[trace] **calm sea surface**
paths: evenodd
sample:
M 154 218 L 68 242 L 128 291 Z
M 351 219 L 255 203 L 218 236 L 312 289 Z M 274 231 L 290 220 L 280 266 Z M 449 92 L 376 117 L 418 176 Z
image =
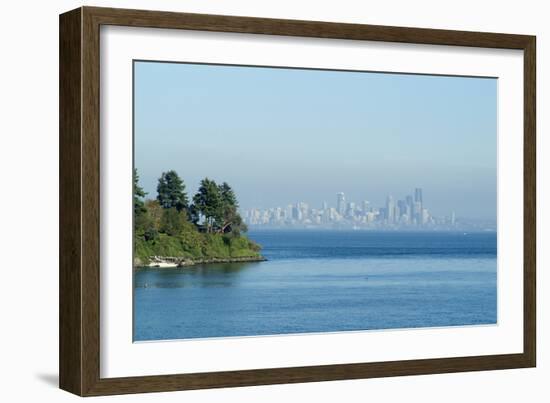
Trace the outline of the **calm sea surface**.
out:
M 249 237 L 263 245 L 263 255 L 270 261 L 257 263 L 216 264 L 176 269 L 141 269 L 135 272 L 134 313 L 134 337 L 135 341 L 339 331 L 486 324 L 497 323 L 497 296 L 496 233 L 490 233 L 325 231 L 311 230 L 263 230 L 249 232 Z

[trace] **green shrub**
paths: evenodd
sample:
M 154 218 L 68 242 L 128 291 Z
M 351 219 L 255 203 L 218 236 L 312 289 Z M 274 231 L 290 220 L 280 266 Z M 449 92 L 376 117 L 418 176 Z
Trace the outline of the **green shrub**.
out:
M 193 224 L 189 223 L 185 223 L 182 228 L 181 232 L 177 235 L 172 235 L 165 233 L 156 233 L 155 237 L 147 239 L 143 236 L 136 236 L 135 241 L 135 256 L 146 265 L 152 256 L 181 257 L 193 259 L 218 258 L 245 257 L 254 257 L 259 256 L 260 246 L 244 236 L 240 236 L 202 233 L 197 230 Z

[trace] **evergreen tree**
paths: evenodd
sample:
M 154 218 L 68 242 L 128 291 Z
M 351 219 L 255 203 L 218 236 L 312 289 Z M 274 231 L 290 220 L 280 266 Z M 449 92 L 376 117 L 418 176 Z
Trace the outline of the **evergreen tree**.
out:
M 160 228 L 160 222 L 164 210 L 161 206 L 158 200 L 146 200 L 145 205 L 146 210 L 147 208 L 147 212 L 150 217 L 153 224 L 157 229 Z
M 238 212 L 238 203 L 234 192 L 230 185 L 225 182 L 219 186 L 219 190 L 222 201 L 222 219 L 218 226 L 220 233 L 226 233 L 230 232 L 235 235 L 239 235 L 241 230 L 242 232 L 247 230 L 242 218 Z
M 184 183 L 175 171 L 172 170 L 167 172 L 163 172 L 158 181 L 157 190 L 157 199 L 162 207 L 165 209 L 175 208 L 178 212 L 184 210 L 188 210 L 188 199 L 185 190 L 185 185 Z
M 134 216 L 134 224 L 135 236 L 142 237 L 146 240 L 152 240 L 157 238 L 158 234 L 153 220 L 150 214 L 150 210 L 146 207 L 149 201 L 145 202 L 142 200 L 147 194 L 139 184 L 139 176 L 136 169 L 134 167 L 133 174 L 133 194 Z
M 219 186 L 219 189 L 220 195 L 225 206 L 238 208 L 238 203 L 234 192 L 227 182 L 223 182 L 223 184 Z
M 140 214 L 145 212 L 145 208 L 144 203 L 142 199 L 146 196 L 146 192 L 139 186 L 139 176 L 135 167 L 133 173 L 133 195 L 134 215 L 135 217 Z
M 218 186 L 215 181 L 206 178 L 201 181 L 197 194 L 193 198 L 193 204 L 189 207 L 183 182 L 174 171 L 162 173 L 158 186 L 158 196 L 156 200 L 143 200 L 146 194 L 139 185 L 139 179 L 136 169 L 133 174 L 134 232 L 134 266 L 148 265 L 154 256 L 173 256 L 197 259 L 228 257 L 243 258 L 241 257 L 260 258 L 259 252 L 261 247 L 257 244 L 240 235 L 242 231 L 246 231 L 246 226 L 238 212 L 238 204 L 236 196 L 231 187 L 225 182 Z
M 220 190 L 215 181 L 206 178 L 201 181 L 197 194 L 193 198 L 194 204 L 192 210 L 196 214 L 200 214 L 204 219 L 205 228 L 208 233 L 213 232 L 215 224 L 221 221 L 223 214 L 223 201 L 220 192 Z
M 133 198 L 134 228 L 135 232 L 139 235 L 143 234 L 147 226 L 148 217 L 147 210 L 144 203 L 143 199 L 146 194 L 143 189 L 139 185 L 139 176 L 136 169 L 134 167 L 133 174 Z
M 183 230 L 186 220 L 186 216 L 184 211 L 179 212 L 175 207 L 172 207 L 168 209 L 163 209 L 162 216 L 160 222 L 160 230 L 165 233 L 171 236 L 175 236 L 180 235 Z

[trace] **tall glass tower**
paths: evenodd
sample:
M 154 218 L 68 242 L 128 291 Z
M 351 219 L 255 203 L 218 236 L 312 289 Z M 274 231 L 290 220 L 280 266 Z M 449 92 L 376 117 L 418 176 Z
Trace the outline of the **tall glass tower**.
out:
M 390 194 L 387 198 L 386 203 L 386 212 L 387 218 L 389 223 L 393 223 L 395 220 L 395 206 L 393 198 Z
M 422 188 L 417 188 L 415 189 L 414 190 L 414 201 L 416 202 L 420 202 L 418 203 L 423 204 L 422 201 Z
M 421 203 L 421 206 L 423 203 L 422 188 L 415 188 L 415 196 L 414 201 L 417 202 Z
M 339 214 L 343 216 L 345 212 L 345 196 L 343 192 L 339 192 L 336 196 L 337 196 L 337 210 Z

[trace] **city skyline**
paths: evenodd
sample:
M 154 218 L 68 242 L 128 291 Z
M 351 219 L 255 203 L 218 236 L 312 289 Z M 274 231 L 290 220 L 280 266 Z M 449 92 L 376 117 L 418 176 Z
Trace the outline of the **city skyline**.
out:
M 155 194 L 157 179 L 163 171 L 175 169 L 185 181 L 189 193 L 194 193 L 203 177 L 231 183 L 243 209 L 271 207 L 298 200 L 322 203 L 329 193 L 343 191 L 349 200 L 369 199 L 375 206 L 385 204 L 385 196 L 416 184 L 429 191 L 434 216 L 446 215 L 460 202 L 460 215 L 481 219 L 496 219 L 496 79 L 320 70 L 200 65 L 180 63 L 135 62 L 135 112 L 134 119 L 135 163 L 142 185 L 150 196 Z
M 336 192 L 333 205 L 325 201 L 318 205 L 314 205 L 301 201 L 280 206 L 262 209 L 256 208 L 242 210 L 245 222 L 254 228 L 259 227 L 279 227 L 292 228 L 313 227 L 336 228 L 358 228 L 385 229 L 389 228 L 432 229 L 473 229 L 494 230 L 497 223 L 472 220 L 465 217 L 458 218 L 455 210 L 450 211 L 448 215 L 442 216 L 433 215 L 424 200 L 422 188 L 415 188 L 413 193 L 406 195 L 402 198 L 395 199 L 392 195 L 387 195 L 384 206 L 373 206 L 369 200 L 356 201 L 346 200 L 345 192 Z

